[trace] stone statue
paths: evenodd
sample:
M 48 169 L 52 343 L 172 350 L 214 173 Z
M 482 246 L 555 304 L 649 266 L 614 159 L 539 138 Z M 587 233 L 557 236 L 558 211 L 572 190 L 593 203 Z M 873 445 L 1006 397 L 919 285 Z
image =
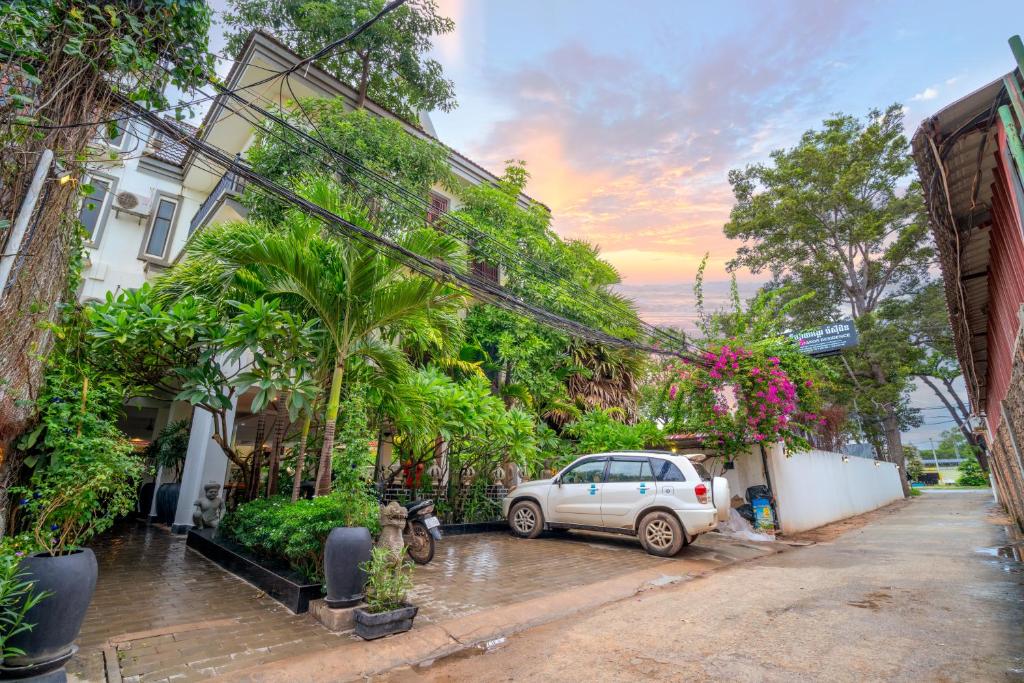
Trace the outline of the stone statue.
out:
M 193 523 L 196 529 L 210 528 L 215 529 L 218 525 L 225 512 L 225 503 L 219 494 L 221 487 L 217 482 L 211 481 L 204 486 L 204 495 L 194 502 Z
M 406 509 L 397 502 L 393 501 L 386 506 L 382 507 L 380 516 L 381 530 L 377 543 L 378 547 L 387 548 L 395 558 L 401 557 L 405 544 L 403 537 L 403 532 L 405 528 L 408 514 Z

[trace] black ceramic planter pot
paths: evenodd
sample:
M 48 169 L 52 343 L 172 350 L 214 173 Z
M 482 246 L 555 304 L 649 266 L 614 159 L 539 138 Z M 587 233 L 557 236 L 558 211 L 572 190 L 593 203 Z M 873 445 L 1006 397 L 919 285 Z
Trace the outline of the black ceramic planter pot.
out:
M 35 625 L 30 631 L 23 632 L 10 639 L 7 644 L 22 649 L 25 654 L 4 660 L 5 674 L 15 667 L 49 668 L 45 664 L 52 663 L 54 668 L 59 668 L 74 652 L 73 642 L 77 636 L 94 593 L 97 576 L 97 562 L 91 549 L 83 549 L 57 556 L 41 553 L 25 558 L 21 564 L 26 580 L 35 581 L 34 591 L 51 593 L 26 613 L 25 621 Z
M 371 558 L 372 540 L 369 530 L 364 527 L 340 527 L 332 529 L 326 541 L 324 569 L 327 592 L 325 600 L 327 606 L 332 608 L 349 607 L 359 603 L 363 599 L 366 576 L 360 565 Z
M 180 483 L 164 483 L 159 486 L 156 493 L 157 503 L 156 514 L 156 518 L 158 522 L 166 524 L 173 524 L 176 513 L 180 490 Z
M 407 605 L 396 610 L 378 613 L 371 613 L 361 608 L 354 610 L 355 633 L 364 639 L 371 640 L 410 630 L 418 610 L 416 606 Z

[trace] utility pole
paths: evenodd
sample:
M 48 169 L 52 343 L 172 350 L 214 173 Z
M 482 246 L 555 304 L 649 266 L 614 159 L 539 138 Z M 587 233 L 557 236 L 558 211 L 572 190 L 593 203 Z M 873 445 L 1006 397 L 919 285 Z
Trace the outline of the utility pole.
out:
M 929 441 L 932 447 L 931 451 L 933 459 L 935 465 L 938 478 L 938 483 L 941 484 L 941 475 L 939 471 L 939 464 L 937 456 L 937 452 L 932 438 L 929 438 Z

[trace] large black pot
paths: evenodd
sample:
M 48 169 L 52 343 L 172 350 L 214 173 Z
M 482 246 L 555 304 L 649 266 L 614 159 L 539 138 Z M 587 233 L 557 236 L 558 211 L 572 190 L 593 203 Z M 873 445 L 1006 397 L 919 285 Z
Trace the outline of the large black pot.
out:
M 157 503 L 156 518 L 158 522 L 170 525 L 174 523 L 180 491 L 180 483 L 164 483 L 159 486 L 156 493 Z
M 335 608 L 352 606 L 359 603 L 364 596 L 366 576 L 360 565 L 371 558 L 372 540 L 369 530 L 364 527 L 336 527 L 330 533 L 325 544 L 325 581 L 327 589 L 325 600 L 328 607 Z
M 152 508 L 152 504 L 156 486 L 155 482 L 146 482 L 139 488 L 137 500 L 137 512 L 144 518 L 148 516 Z
M 53 557 L 47 553 L 38 553 L 24 559 L 21 564 L 25 580 L 34 582 L 34 591 L 51 593 L 26 613 L 25 623 L 35 624 L 32 629 L 16 635 L 8 641 L 7 645 L 21 649 L 26 654 L 5 659 L 3 668 L 20 667 L 38 667 L 51 661 L 56 669 L 74 653 L 73 642 L 78 634 L 94 592 L 97 578 L 97 562 L 91 549 L 81 549 Z
M 371 613 L 362 608 L 357 608 L 354 612 L 355 633 L 364 639 L 369 640 L 380 638 L 385 636 L 410 630 L 414 619 L 418 611 L 418 607 L 407 605 L 395 610 L 377 613 Z

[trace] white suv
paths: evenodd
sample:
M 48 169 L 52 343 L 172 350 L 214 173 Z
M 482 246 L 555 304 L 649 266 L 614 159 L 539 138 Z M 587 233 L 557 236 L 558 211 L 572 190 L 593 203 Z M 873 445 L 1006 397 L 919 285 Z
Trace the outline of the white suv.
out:
M 618 533 L 637 536 L 647 553 L 660 556 L 673 556 L 700 534 L 714 529 L 719 521 L 728 520 L 730 504 L 729 486 L 724 478 L 710 476 L 703 466 L 687 457 L 659 451 L 622 451 L 582 456 L 550 479 L 526 482 L 512 489 L 503 500 L 503 514 L 508 519 L 512 533 L 523 538 L 536 538 L 544 529 L 577 529 Z

